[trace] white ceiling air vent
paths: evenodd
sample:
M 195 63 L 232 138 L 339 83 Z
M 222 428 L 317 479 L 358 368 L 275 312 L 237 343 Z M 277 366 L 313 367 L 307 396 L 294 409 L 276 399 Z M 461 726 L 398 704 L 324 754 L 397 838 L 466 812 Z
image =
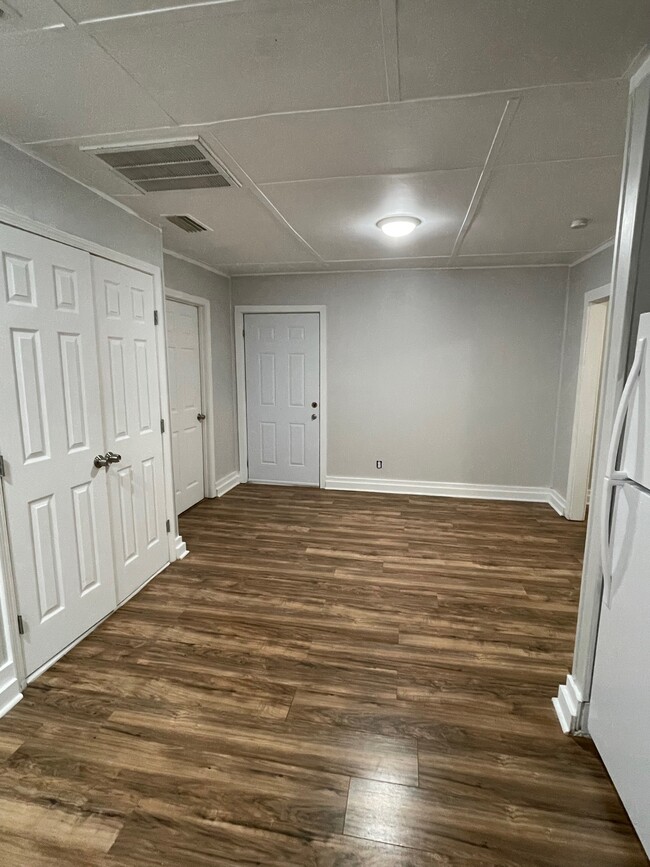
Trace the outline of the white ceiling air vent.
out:
M 240 186 L 199 139 L 192 140 L 156 142 L 115 147 L 82 147 L 81 150 L 91 152 L 133 185 L 144 192 L 187 190 L 235 186 Z
M 188 233 L 192 233 L 208 231 L 210 228 L 202 224 L 189 215 L 161 215 L 168 221 L 180 229 Z

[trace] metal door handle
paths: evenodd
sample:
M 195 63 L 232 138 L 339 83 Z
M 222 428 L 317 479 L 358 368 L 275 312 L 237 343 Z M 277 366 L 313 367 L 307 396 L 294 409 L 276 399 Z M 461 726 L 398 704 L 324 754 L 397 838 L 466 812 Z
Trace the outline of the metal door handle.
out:
M 106 456 L 100 454 L 95 456 L 93 463 L 96 468 L 102 468 L 107 466 L 109 462 Z
M 204 413 L 200 412 L 197 415 L 197 420 L 201 421 L 205 420 L 206 417 Z
M 121 455 L 115 453 L 111 451 L 107 451 L 105 458 L 108 464 L 117 463 L 121 461 Z
M 317 415 L 318 414 L 314 413 L 311 416 L 312 421 L 317 419 Z

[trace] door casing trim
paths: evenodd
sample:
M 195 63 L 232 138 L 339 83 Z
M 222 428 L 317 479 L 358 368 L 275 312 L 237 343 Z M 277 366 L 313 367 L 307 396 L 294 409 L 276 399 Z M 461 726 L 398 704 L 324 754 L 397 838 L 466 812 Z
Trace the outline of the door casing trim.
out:
M 611 295 L 611 282 L 585 292 L 583 303 L 580 345 L 576 391 L 573 409 L 574 410 L 566 491 L 565 516 L 572 520 L 584 520 L 590 485 L 588 480 L 586 497 L 582 498 L 578 485 L 577 477 L 579 473 L 582 456 L 579 438 L 581 428 L 580 409 L 579 402 L 584 371 L 588 316 L 589 306 L 609 302 Z M 609 329 L 607 322 L 601 357 L 601 392 Z M 595 430 L 592 445 L 592 455 L 595 451 L 596 441 L 596 432 Z M 601 394 L 599 393 L 596 409 L 596 422 L 599 416 L 598 410 Z M 592 461 L 592 471 L 596 462 Z M 580 513 L 581 517 L 574 517 Z
M 210 300 L 182 291 L 165 288 L 165 300 L 170 300 L 196 307 L 198 312 L 199 351 L 201 382 L 201 394 L 202 412 L 206 415 L 203 432 L 203 457 L 204 497 L 213 498 L 217 496 L 215 460 L 215 419 L 214 415 L 212 359 L 211 345 Z
M 237 305 L 234 309 L 235 352 L 237 399 L 237 414 L 240 470 L 240 478 L 242 483 L 248 482 L 247 416 L 246 411 L 245 350 L 244 337 L 244 314 L 261 313 L 319 313 L 319 346 L 320 428 L 319 487 L 325 489 L 327 472 L 327 406 L 326 305 L 295 305 Z

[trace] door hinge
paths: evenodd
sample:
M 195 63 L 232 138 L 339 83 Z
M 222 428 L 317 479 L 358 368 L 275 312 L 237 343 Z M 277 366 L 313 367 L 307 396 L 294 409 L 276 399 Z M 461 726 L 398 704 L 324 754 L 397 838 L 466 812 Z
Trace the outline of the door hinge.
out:
M 166 522 L 166 529 L 167 533 L 170 533 L 171 531 L 171 523 L 170 519 L 167 519 Z
M 165 426 L 164 419 L 161 418 L 160 422 L 160 426 L 161 434 L 164 434 L 165 430 Z
M 153 311 L 154 315 L 154 325 L 158 325 L 159 323 L 159 317 L 158 310 L 155 310 Z
M 5 471 L 5 463 L 4 459 L 1 455 L 0 458 L 0 478 L 6 477 L 5 476 L 6 472 Z
M 25 633 L 23 617 L 20 615 L 17 616 L 18 626 L 18 631 L 20 635 L 24 635 Z

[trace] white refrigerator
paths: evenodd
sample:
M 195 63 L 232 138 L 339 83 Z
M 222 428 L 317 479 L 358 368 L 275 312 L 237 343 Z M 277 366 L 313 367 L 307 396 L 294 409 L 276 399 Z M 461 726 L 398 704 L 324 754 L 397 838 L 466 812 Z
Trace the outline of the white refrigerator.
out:
M 646 851 L 650 855 L 650 312 L 640 316 L 635 356 L 621 397 L 609 450 L 601 516 L 601 537 L 604 584 L 588 722 L 589 731 Z

